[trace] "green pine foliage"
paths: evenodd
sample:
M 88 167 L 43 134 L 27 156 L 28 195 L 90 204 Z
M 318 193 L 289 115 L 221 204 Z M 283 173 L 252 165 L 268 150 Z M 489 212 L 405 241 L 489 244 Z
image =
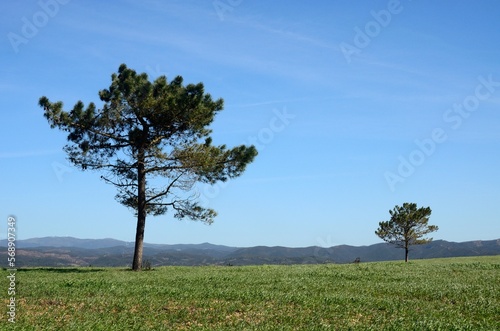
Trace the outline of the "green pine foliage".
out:
M 183 85 L 183 78 L 178 76 L 168 83 L 166 76 L 162 76 L 151 82 L 146 73 L 139 74 L 122 63 L 117 73 L 111 75 L 111 86 L 98 92 L 103 106 L 99 108 L 91 101 L 86 108 L 82 101 L 78 101 L 70 111 L 64 111 L 62 102 L 51 102 L 46 96 L 39 98 L 39 104 L 44 110 L 44 115 L 52 128 L 57 128 L 67 133 L 68 144 L 64 147 L 70 161 L 82 170 L 98 170 L 105 181 L 115 186 L 118 191 L 116 198 L 121 204 L 132 209 L 137 214 L 136 252 L 133 263 L 133 270 L 140 270 L 142 263 L 142 251 L 146 215 L 161 215 L 171 211 L 175 218 L 196 220 L 211 224 L 217 214 L 215 210 L 200 205 L 192 191 L 197 182 L 213 184 L 240 176 L 257 155 L 256 147 L 241 145 L 230 149 L 223 145 L 213 146 L 210 125 L 219 111 L 223 110 L 223 99 L 214 100 L 205 90 L 202 83 Z
M 438 230 L 438 226 L 427 224 L 432 211 L 429 207 L 425 207 L 417 208 L 416 203 L 403 203 L 403 206 L 395 206 L 394 209 L 389 211 L 391 217 L 389 221 L 385 221 L 379 222 L 379 227 L 375 232 L 376 235 L 388 243 L 396 245 L 397 247 L 405 249 L 405 260 L 407 263 L 410 246 L 425 244 L 431 242 L 433 238 L 426 238 L 425 235 Z

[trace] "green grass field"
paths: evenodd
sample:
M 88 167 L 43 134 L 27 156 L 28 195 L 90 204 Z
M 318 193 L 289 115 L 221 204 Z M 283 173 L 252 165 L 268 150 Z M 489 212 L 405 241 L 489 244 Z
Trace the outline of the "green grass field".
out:
M 226 267 L 162 267 L 139 273 L 117 268 L 42 268 L 18 270 L 16 274 L 16 323 L 8 322 L 7 308 L 8 272 L 1 270 L 4 311 L 0 329 L 5 330 L 255 330 L 500 330 L 500 256 L 484 257 L 420 260 L 408 262 L 387 262 L 340 265 L 331 264 L 317 265 Z

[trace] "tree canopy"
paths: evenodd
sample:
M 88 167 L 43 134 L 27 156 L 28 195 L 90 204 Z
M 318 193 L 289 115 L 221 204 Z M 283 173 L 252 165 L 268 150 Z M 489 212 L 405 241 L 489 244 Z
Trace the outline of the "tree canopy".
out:
M 409 246 L 424 244 L 431 242 L 433 238 L 424 238 L 425 235 L 438 230 L 438 226 L 432 225 L 428 225 L 429 218 L 432 212 L 430 207 L 425 207 L 417 208 L 416 203 L 403 203 L 403 206 L 395 206 L 394 209 L 389 211 L 391 217 L 389 221 L 385 221 L 379 222 L 379 227 L 375 232 L 376 235 L 385 241 L 398 247 L 405 249 L 405 262 L 408 262 Z
M 44 115 L 52 128 L 57 128 L 68 133 L 68 143 L 64 148 L 70 161 L 82 170 L 99 170 L 102 174 L 101 178 L 117 188 L 116 200 L 135 211 L 138 218 L 133 269 L 140 270 L 142 265 L 142 249 L 146 214 L 161 215 L 172 209 L 175 218 L 197 220 L 211 224 L 217 214 L 215 210 L 200 205 L 193 189 L 197 182 L 213 184 L 240 176 L 257 155 L 256 147 L 242 145 L 230 149 L 223 145 L 213 146 L 209 125 L 223 108 L 223 99 L 213 100 L 210 94 L 205 93 L 203 83 L 183 85 L 183 78 L 178 76 L 168 83 L 166 76 L 162 76 L 151 82 L 146 73 L 139 74 L 122 63 L 117 72 L 111 75 L 111 86 L 98 92 L 103 105 L 99 108 L 92 102 L 86 106 L 79 100 L 70 111 L 64 111 L 62 101 L 52 102 L 44 96 L 39 99 L 39 104 L 44 110 Z

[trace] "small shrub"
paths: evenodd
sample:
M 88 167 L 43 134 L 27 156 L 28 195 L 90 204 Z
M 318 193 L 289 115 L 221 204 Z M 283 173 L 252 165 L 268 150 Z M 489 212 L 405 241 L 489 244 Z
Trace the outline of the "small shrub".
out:
M 142 270 L 148 271 L 152 269 L 151 262 L 149 260 L 145 260 L 142 265 Z

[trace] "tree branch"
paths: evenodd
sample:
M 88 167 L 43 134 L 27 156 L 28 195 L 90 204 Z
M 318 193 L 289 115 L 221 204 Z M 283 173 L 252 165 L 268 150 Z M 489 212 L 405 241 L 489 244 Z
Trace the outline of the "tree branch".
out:
M 147 199 L 146 202 L 148 204 L 152 201 L 166 195 L 170 192 L 170 190 L 174 185 L 184 174 L 185 173 L 182 173 L 179 175 L 174 179 L 171 182 L 165 190 Z

